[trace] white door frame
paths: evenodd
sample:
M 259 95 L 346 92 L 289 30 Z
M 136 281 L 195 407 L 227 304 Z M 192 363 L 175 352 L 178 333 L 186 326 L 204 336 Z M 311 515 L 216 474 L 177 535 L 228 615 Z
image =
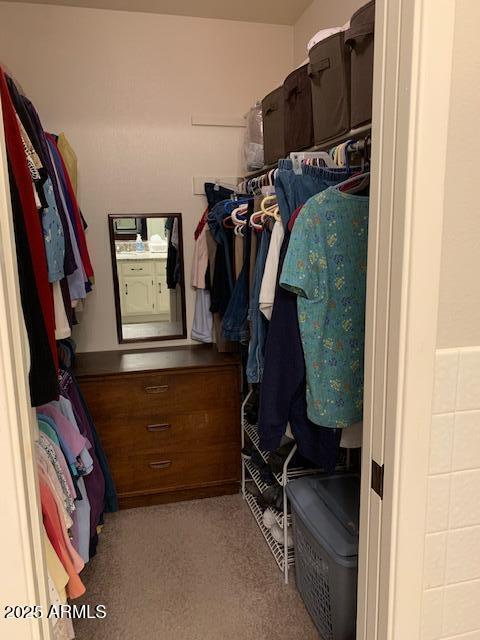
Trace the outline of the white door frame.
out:
M 440 265 L 441 236 L 454 11 L 454 0 L 377 0 L 372 183 L 367 312 L 365 405 L 357 640 L 417 640 L 420 633 L 426 487 Z M 2 521 L 5 514 L 11 526 L 2 528 L 0 603 L 47 605 L 48 596 L 37 488 L 33 463 L 34 419 L 29 408 L 24 335 L 18 287 L 3 130 L 0 126 L 0 412 L 0 447 L 6 457 L 0 468 Z M 7 623 L 0 614 L 0 625 L 11 640 L 51 640 L 51 630 L 46 620 Z M 385 466 L 383 503 L 370 488 L 372 459 Z
M 372 174 L 366 328 L 365 404 L 360 543 L 357 640 L 417 640 L 421 632 L 421 610 L 430 427 L 436 341 L 446 154 L 454 23 L 455 0 L 377 0 Z M 384 467 L 384 501 L 370 488 L 372 459 Z

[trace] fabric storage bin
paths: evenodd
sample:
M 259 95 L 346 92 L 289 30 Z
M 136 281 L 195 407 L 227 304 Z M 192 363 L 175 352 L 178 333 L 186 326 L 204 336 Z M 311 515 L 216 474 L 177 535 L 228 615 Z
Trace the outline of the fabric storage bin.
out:
M 372 114 L 374 44 L 375 1 L 373 0 L 354 13 L 351 19 L 350 28 L 345 35 L 345 42 L 351 53 L 351 127 L 355 128 L 371 121 Z
M 263 132 L 264 138 L 264 157 L 266 165 L 273 164 L 285 155 L 284 128 L 284 90 L 282 86 L 267 95 L 262 101 Z
M 310 50 L 309 57 L 308 73 L 311 79 L 314 134 L 314 144 L 320 144 L 350 130 L 350 58 L 346 50 L 343 32 L 339 32 L 319 42 Z
M 284 126 L 285 154 L 295 151 L 304 149 L 312 146 L 314 142 L 313 129 L 312 100 L 311 82 L 308 73 L 308 65 L 304 65 L 289 74 L 284 82 Z
M 355 475 L 338 475 L 320 478 L 306 477 L 287 484 L 287 493 L 292 506 L 296 577 L 296 584 L 306 607 L 312 618 L 323 640 L 356 640 L 356 614 L 360 485 L 360 478 Z

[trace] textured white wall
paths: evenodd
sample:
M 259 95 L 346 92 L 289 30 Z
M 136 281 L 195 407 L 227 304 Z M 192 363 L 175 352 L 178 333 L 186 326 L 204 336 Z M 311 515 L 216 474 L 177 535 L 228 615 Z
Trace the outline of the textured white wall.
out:
M 480 228 L 476 151 L 480 144 L 480 133 L 477 124 L 480 105 L 480 53 L 477 46 L 480 11 L 478 0 L 456 1 L 455 30 L 452 76 L 441 271 L 435 390 L 430 445 L 430 468 L 426 526 L 422 640 L 477 640 L 480 636 L 480 348 L 480 270 L 479 254 Z
M 438 333 L 437 347 L 460 347 L 480 344 L 480 203 L 478 188 L 478 151 L 480 147 L 480 129 L 478 122 L 480 111 L 480 51 L 478 45 L 478 31 L 480 24 L 480 3 L 476 0 L 456 1 L 455 35 L 452 76 L 444 219 Z
M 291 71 L 293 56 L 293 27 L 150 14 L 0 2 L 0 60 L 12 71 L 36 106 L 46 128 L 54 132 L 64 131 L 77 153 L 79 164 L 79 201 L 89 224 L 88 239 L 96 275 L 95 286 L 75 334 L 80 351 L 117 349 L 113 291 L 107 227 L 107 212 L 183 212 L 186 279 L 188 283 L 193 249 L 193 232 L 205 204 L 204 197 L 192 195 L 192 175 L 235 176 L 241 171 L 241 140 L 244 130 L 218 127 L 191 127 L 191 114 L 241 116 L 257 98 L 262 97 Z M 187 320 L 190 331 L 194 307 L 194 292 L 187 286 Z
M 297 21 L 294 26 L 294 60 L 296 66 L 301 64 L 307 58 L 307 44 L 311 37 L 319 30 L 326 28 L 343 25 L 358 8 L 366 4 L 366 0 L 314 0 L 311 4 L 305 11 Z

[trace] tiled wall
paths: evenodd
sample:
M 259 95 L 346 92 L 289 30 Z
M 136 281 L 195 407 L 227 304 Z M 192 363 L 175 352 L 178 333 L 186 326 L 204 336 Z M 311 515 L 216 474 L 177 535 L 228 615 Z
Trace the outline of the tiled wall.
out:
M 480 640 L 480 348 L 438 350 L 436 356 L 436 374 L 431 431 L 424 578 L 423 621 L 422 640 Z

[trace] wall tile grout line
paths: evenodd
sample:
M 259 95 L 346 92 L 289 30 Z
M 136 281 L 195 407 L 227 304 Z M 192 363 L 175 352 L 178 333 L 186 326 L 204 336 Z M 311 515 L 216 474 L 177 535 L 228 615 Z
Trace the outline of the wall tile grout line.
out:
M 431 472 L 427 473 L 429 481 L 433 481 L 428 507 L 434 528 L 425 529 L 426 562 L 424 566 L 424 586 L 424 594 L 430 594 L 425 602 L 425 624 L 423 634 L 423 640 L 467 640 L 480 639 L 480 621 L 478 610 L 470 600 L 466 601 L 464 610 L 462 599 L 471 597 L 478 592 L 480 585 L 480 569 L 471 554 L 476 553 L 477 543 L 471 548 L 478 531 L 480 536 L 480 513 L 475 503 L 476 476 L 480 473 L 480 458 L 477 463 L 478 442 L 477 425 L 480 432 L 480 348 L 439 349 L 436 353 L 436 393 L 432 409 L 431 434 Z M 469 540 L 473 541 L 465 549 L 465 542 Z

